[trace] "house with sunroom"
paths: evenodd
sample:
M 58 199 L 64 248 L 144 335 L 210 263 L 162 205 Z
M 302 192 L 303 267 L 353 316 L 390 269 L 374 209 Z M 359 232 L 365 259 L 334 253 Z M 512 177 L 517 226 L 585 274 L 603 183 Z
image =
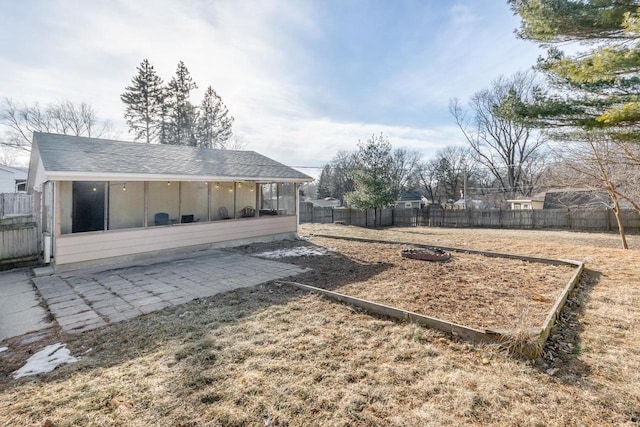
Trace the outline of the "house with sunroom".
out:
M 34 132 L 27 186 L 30 192 L 34 192 L 43 234 L 43 251 L 45 262 L 51 261 L 56 269 L 75 265 L 187 248 L 202 248 L 295 237 L 298 229 L 298 185 L 314 179 L 298 171 L 255 152 L 150 144 Z

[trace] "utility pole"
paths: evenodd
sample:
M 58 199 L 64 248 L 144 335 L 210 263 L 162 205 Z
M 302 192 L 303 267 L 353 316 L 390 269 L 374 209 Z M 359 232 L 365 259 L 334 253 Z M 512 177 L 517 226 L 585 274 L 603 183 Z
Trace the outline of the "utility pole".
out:
M 464 174 L 463 179 L 463 207 L 466 211 L 467 207 L 466 201 L 467 193 L 467 168 L 465 164 L 463 171 Z

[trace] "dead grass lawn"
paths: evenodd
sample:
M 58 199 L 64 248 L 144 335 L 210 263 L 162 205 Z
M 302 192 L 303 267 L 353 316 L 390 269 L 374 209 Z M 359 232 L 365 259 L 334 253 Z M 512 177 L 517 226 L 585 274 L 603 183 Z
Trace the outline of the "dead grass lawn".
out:
M 580 233 L 418 228 L 367 230 L 348 226 L 303 226 L 311 242 L 292 242 L 288 245 L 330 243 L 311 234 L 325 233 L 507 252 L 553 258 L 568 258 L 587 261 L 587 270 L 555 328 L 541 360 L 531 363 L 512 357 L 494 346 L 475 346 L 417 326 L 370 316 L 341 304 L 285 286 L 269 284 L 222 294 L 78 336 L 53 335 L 38 343 L 19 345 L 19 338 L 9 342 L 12 352 L 0 353 L 0 425 L 42 425 L 48 419 L 56 426 L 75 425 L 213 425 L 367 426 L 372 425 L 633 425 L 640 415 L 640 283 L 639 238 L 631 235 L 632 251 L 615 250 L 615 236 Z M 390 258 L 398 249 L 381 244 L 363 255 L 354 244 L 352 250 L 332 240 L 333 256 L 292 258 L 282 261 L 315 267 L 316 271 L 294 280 L 319 285 L 323 275 L 333 277 L 327 288 L 363 290 L 362 285 L 380 282 L 379 291 L 393 284 L 396 270 L 413 275 L 410 260 Z M 13 381 L 8 376 L 33 351 L 61 339 L 81 361 L 39 377 Z M 477 259 L 463 257 L 458 262 L 470 263 L 483 279 L 492 269 Z M 420 271 L 412 285 L 415 290 L 426 272 Z M 237 249 L 247 252 L 267 248 L 256 246 Z M 530 265 L 513 265 L 518 272 Z M 541 288 L 535 288 L 534 294 L 546 295 Z M 542 272 L 549 277 L 563 273 Z
M 543 323 L 553 304 L 575 271 L 575 267 L 554 265 L 503 258 L 496 258 L 473 254 L 454 252 L 448 262 L 427 262 L 400 257 L 400 250 L 414 247 L 410 245 L 395 245 L 341 240 L 312 237 L 311 243 L 335 249 L 335 253 L 313 262 L 318 268 L 296 280 L 306 284 L 312 284 L 324 288 L 329 287 L 338 292 L 478 329 L 512 329 L 516 327 L 527 329 L 539 328 Z M 384 270 L 374 276 L 334 287 L 342 272 L 333 266 L 341 256 L 362 264 L 385 265 Z

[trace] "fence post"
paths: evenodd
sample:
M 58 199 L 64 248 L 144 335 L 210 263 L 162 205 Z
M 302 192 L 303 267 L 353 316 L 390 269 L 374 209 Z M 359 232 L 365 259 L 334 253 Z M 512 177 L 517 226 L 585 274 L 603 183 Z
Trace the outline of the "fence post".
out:
M 531 212 L 531 229 L 536 229 L 536 224 L 535 215 L 536 211 L 532 209 Z

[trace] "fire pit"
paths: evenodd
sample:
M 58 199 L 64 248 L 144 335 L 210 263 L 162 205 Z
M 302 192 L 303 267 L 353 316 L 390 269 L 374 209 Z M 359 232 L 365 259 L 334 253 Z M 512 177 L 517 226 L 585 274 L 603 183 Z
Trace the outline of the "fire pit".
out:
M 416 249 L 409 249 L 401 251 L 401 255 L 406 258 L 427 261 L 445 261 L 451 258 L 451 254 L 439 248 L 431 247 L 432 248 Z

